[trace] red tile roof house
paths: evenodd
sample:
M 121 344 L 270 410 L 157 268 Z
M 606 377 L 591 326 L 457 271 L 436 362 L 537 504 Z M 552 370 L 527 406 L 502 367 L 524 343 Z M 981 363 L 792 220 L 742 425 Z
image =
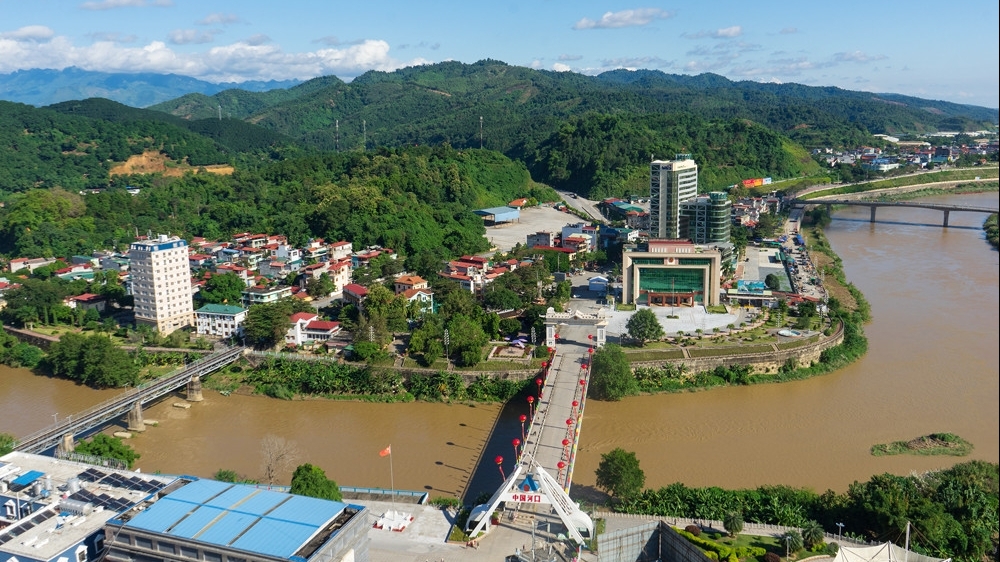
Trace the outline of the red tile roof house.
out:
M 399 294 L 412 289 L 425 289 L 429 286 L 427 280 L 415 275 L 406 275 L 397 278 L 394 283 L 395 294 Z
M 351 283 L 343 287 L 343 297 L 344 301 L 360 307 L 367 296 L 368 290 L 363 286 L 355 283 Z
M 75 309 L 79 307 L 84 310 L 95 309 L 99 312 L 105 311 L 106 299 L 102 296 L 95 294 L 85 293 L 80 295 L 68 297 L 64 300 L 65 304 L 70 308 Z
M 323 321 L 315 314 L 302 312 L 292 315 L 290 319 L 292 324 L 285 336 L 285 343 L 289 346 L 295 346 L 310 345 L 317 342 L 326 342 L 336 335 L 341 330 L 339 322 Z

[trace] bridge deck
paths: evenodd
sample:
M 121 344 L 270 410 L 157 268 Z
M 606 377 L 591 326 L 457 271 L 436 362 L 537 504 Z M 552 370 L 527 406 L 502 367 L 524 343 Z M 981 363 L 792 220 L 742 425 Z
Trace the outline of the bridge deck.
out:
M 582 365 L 590 361 L 588 350 L 591 346 L 587 336 L 595 332 L 594 327 L 580 326 L 560 326 L 559 331 L 561 341 L 558 345 L 543 390 L 542 397 L 523 450 L 527 455 L 522 456 L 521 464 L 526 471 L 531 458 L 557 479 L 568 493 L 571 486 L 573 464 L 582 422 L 586 387 L 580 384 L 581 379 L 589 380 L 589 369 L 583 369 Z M 562 445 L 564 438 L 569 440 L 569 446 Z M 572 405 L 573 401 L 579 402 L 577 408 Z M 564 463 L 563 468 L 559 467 L 559 462 Z

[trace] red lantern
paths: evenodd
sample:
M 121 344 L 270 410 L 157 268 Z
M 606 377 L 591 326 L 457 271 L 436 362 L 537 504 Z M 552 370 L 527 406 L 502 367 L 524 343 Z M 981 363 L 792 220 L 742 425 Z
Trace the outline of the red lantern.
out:
M 549 347 L 548 350 L 549 353 L 551 354 L 555 352 L 555 349 L 551 347 Z
M 523 424 L 527 421 L 527 416 L 523 414 L 522 413 L 519 417 L 519 421 Z
M 573 403 L 572 404 L 573 408 L 577 408 L 579 405 L 579 401 L 575 400 L 571 402 Z
M 543 369 L 547 367 L 548 365 L 547 361 L 543 361 L 541 364 L 541 365 Z
M 557 463 L 557 467 L 561 470 L 561 469 L 565 468 L 566 464 L 564 463 L 566 462 L 560 461 Z
M 535 400 L 534 396 L 530 395 L 527 398 L 527 402 L 532 405 Z
M 588 349 L 588 353 L 591 354 L 595 353 L 594 352 L 594 350 L 592 347 Z
M 516 448 L 520 446 L 521 442 L 521 440 L 517 438 L 514 438 L 512 441 L 512 445 Z
M 495 463 L 498 465 L 502 465 L 502 464 L 504 460 L 502 456 L 499 455 L 495 457 Z
M 572 418 L 568 418 L 566 421 L 567 426 L 571 426 L 574 424 L 574 420 Z
M 562 444 L 564 447 L 569 445 L 572 442 L 568 439 L 563 439 L 562 442 Z
M 587 336 L 589 340 L 593 340 L 593 336 L 592 334 L 588 334 L 588 336 Z
M 581 386 L 585 386 L 586 384 L 586 379 L 580 379 L 580 384 Z
M 537 378 L 533 381 L 535 382 L 537 386 L 541 386 L 543 382 L 542 378 L 540 377 L 535 377 Z
M 503 480 L 507 480 L 506 479 L 504 472 L 502 468 L 503 460 L 504 460 L 502 456 L 499 455 L 495 457 L 495 461 L 501 474 Z

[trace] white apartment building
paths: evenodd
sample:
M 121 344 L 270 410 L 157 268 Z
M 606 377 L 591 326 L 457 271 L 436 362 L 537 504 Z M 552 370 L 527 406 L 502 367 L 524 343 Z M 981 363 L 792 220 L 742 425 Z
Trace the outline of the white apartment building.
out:
M 654 160 L 651 164 L 650 187 L 650 237 L 656 239 L 679 239 L 681 235 L 680 218 L 681 203 L 695 199 L 698 192 L 698 168 L 690 154 L 677 154 L 674 161 Z
M 166 335 L 180 328 L 193 325 L 194 316 L 193 310 L 191 276 L 187 243 L 182 239 L 161 234 L 157 239 L 136 242 L 131 245 L 129 253 L 135 319 L 137 324 L 153 326 L 160 333 Z

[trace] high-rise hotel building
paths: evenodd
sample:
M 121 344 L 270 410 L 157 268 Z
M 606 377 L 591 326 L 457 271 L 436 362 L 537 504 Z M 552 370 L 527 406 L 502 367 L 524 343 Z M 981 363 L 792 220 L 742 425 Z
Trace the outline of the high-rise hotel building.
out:
M 679 239 L 681 235 L 681 204 L 696 198 L 698 191 L 698 168 L 690 154 L 677 154 L 672 161 L 655 160 L 651 162 L 650 190 L 650 237 L 660 239 Z
M 152 326 L 164 336 L 182 327 L 193 325 L 193 310 L 191 276 L 188 249 L 186 241 L 177 237 L 160 236 L 156 239 L 136 242 L 131 245 L 129 254 L 135 319 L 137 324 Z

